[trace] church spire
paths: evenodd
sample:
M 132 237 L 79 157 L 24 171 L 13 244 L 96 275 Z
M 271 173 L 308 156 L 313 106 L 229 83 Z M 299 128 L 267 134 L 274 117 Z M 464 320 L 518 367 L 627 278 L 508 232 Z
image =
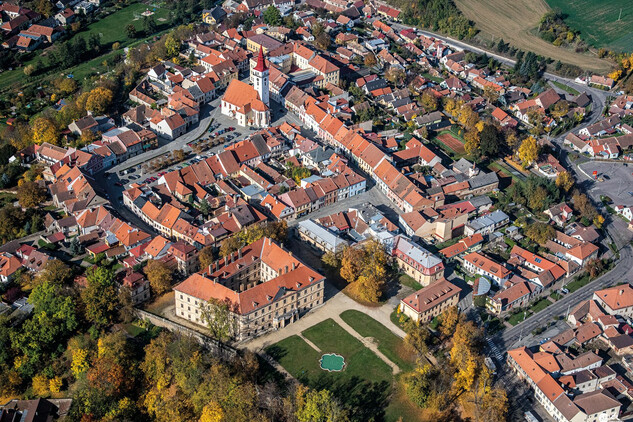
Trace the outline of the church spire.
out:
M 254 69 L 255 70 L 261 72 L 267 70 L 267 65 L 266 67 L 264 56 L 263 49 L 264 48 L 260 47 L 257 63 L 257 64 Z

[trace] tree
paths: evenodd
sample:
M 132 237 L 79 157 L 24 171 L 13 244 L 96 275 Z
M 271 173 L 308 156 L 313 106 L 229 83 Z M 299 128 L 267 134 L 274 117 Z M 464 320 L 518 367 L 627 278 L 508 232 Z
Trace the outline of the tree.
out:
M 54 13 L 53 3 L 51 1 L 47 0 L 39 0 L 36 7 L 36 11 L 41 14 L 45 16 L 47 18 L 51 17 Z
M 538 147 L 536 139 L 532 136 L 530 136 L 523 140 L 519 148 L 518 153 L 519 159 L 521 160 L 523 168 L 527 168 L 538 158 Z
M 577 190 L 575 190 L 572 196 L 572 202 L 575 208 L 582 216 L 587 218 L 590 222 L 599 214 L 598 213 L 595 207 L 584 193 L 581 193 Z
M 217 401 L 213 401 L 206 405 L 203 409 L 199 422 L 221 422 L 225 421 L 225 413 L 220 405 Z
M 143 21 L 143 28 L 146 36 L 148 36 L 154 34 L 157 30 L 156 23 L 152 16 L 144 16 Z
M 45 282 L 49 282 L 58 286 L 62 286 L 68 283 L 72 279 L 73 273 L 71 268 L 63 262 L 57 259 L 52 259 L 47 262 L 42 270 L 36 277 L 35 282 L 36 285 Z
M 372 53 L 370 53 L 366 55 L 364 59 L 364 65 L 367 67 L 373 67 L 377 65 L 377 63 L 375 55 Z
M 32 142 L 40 146 L 43 143 L 49 143 L 55 145 L 57 145 L 59 138 L 59 133 L 54 121 L 48 118 L 44 117 L 38 117 L 33 123 L 31 127 L 32 135 Z
M 234 235 L 222 241 L 219 251 L 220 257 L 226 257 L 235 252 L 243 245 L 238 235 Z
M 32 76 L 36 71 L 37 70 L 34 64 L 29 64 L 24 67 L 23 71 L 26 76 Z
M 110 89 L 101 87 L 97 87 L 90 92 L 86 100 L 85 106 L 87 110 L 91 111 L 95 114 L 101 114 L 105 113 L 112 103 L 114 97 L 114 93 Z
M 548 192 L 545 188 L 541 186 L 537 186 L 532 193 L 528 198 L 528 207 L 534 211 L 542 211 L 545 207 L 548 202 Z
M 206 271 L 209 267 L 215 260 L 212 246 L 206 246 L 200 250 L 198 257 L 199 262 L 199 266 L 202 271 Z
M 480 143 L 479 134 L 476 129 L 472 129 L 467 131 L 464 137 L 466 141 L 464 145 L 464 149 L 468 155 L 476 159 L 480 157 L 481 150 L 480 149 Z
M 127 37 L 133 39 L 137 37 L 137 31 L 134 25 L 134 24 L 129 23 L 125 28 L 126 33 Z
M 34 287 L 29 297 L 29 303 L 33 305 L 33 315 L 23 323 L 22 330 L 12 332 L 11 339 L 13 348 L 23 354 L 18 369 L 20 373 L 26 376 L 33 375 L 37 367 L 46 362 L 46 356 L 62 345 L 64 340 L 76 329 L 78 322 L 75 311 L 76 306 L 71 296 L 60 285 L 46 281 Z
M 312 23 L 311 30 L 312 34 L 315 38 L 325 32 L 325 29 L 323 25 L 320 21 L 317 20 L 313 25 Z
M 421 325 L 410 319 L 405 324 L 404 330 L 407 334 L 405 338 L 405 344 L 419 355 L 422 356 L 428 352 L 428 343 L 430 339 L 430 333 L 425 325 Z
M 161 295 L 170 290 L 173 277 L 173 271 L 167 264 L 162 261 L 156 260 L 150 260 L 145 268 L 145 273 L 153 291 L 157 295 Z
M 354 282 L 360 276 L 362 269 L 363 251 L 358 248 L 347 246 L 342 252 L 340 276 L 349 283 Z
M 46 190 L 37 182 L 24 182 L 18 187 L 17 191 L 17 195 L 18 201 L 21 207 L 26 208 L 34 208 L 40 206 L 42 202 L 46 201 Z
M 306 387 L 299 385 L 295 394 L 295 400 L 297 409 L 296 414 L 298 422 L 345 422 L 349 420 L 347 415 L 331 392 L 327 390 L 321 390 L 319 391 L 311 390 Z
M 205 304 L 201 306 L 201 319 L 207 326 L 211 337 L 221 342 L 227 342 L 234 339 L 238 332 L 238 322 L 235 316 L 236 308 L 234 304 L 228 299 L 222 301 L 212 298 Z
M 103 328 L 111 324 L 114 320 L 118 303 L 116 299 L 118 295 L 114 280 L 114 275 L 112 271 L 105 267 L 93 267 L 87 271 L 87 285 L 81 292 L 81 296 L 85 309 L 85 315 L 87 320 L 99 328 Z
M 428 363 L 423 366 L 419 367 L 413 372 L 405 375 L 404 382 L 408 396 L 415 404 L 422 408 L 426 408 L 433 391 L 435 378 L 437 374 L 435 370 Z
M 323 255 L 321 259 L 323 263 L 324 264 L 329 267 L 335 269 L 339 267 L 340 263 L 339 257 L 334 252 L 328 251 Z
M 268 25 L 275 26 L 279 26 L 282 21 L 282 17 L 280 11 L 273 4 L 264 11 L 263 16 L 264 22 Z
M 456 306 L 453 306 L 448 309 L 439 315 L 439 320 L 440 324 L 439 327 L 439 331 L 446 337 L 451 336 L 454 332 L 457 325 L 460 321 L 460 317 L 459 312 Z
M 400 86 L 404 81 L 406 77 L 404 70 L 398 67 L 392 66 L 385 73 L 385 78 L 396 86 Z
M 422 93 L 421 100 L 421 104 L 425 111 L 428 112 L 432 112 L 437 110 L 439 104 L 438 100 L 436 96 L 426 91 Z
M 489 86 L 485 86 L 483 93 L 483 97 L 490 103 L 493 104 L 498 100 L 499 96 L 499 92 L 493 88 Z
M 316 37 L 314 42 L 316 46 L 323 50 L 327 50 L 330 47 L 331 43 L 331 39 L 330 37 L 327 33 L 323 32 Z
M 496 157 L 501 150 L 502 146 L 502 139 L 497 129 L 494 125 L 490 124 L 484 124 L 482 129 L 479 134 L 480 143 L 480 147 L 482 154 L 488 157 Z
M 572 175 L 567 171 L 563 171 L 558 174 L 558 175 L 556 179 L 556 185 L 564 191 L 567 192 L 573 187 L 574 183 L 574 179 Z
M 200 201 L 199 208 L 200 212 L 206 217 L 207 216 L 211 213 L 211 206 L 207 199 L 205 198 L 204 198 Z
M 544 223 L 536 222 L 531 224 L 527 227 L 525 232 L 526 236 L 540 245 L 545 245 L 546 241 L 555 237 L 555 229 L 551 225 Z
M 166 38 L 165 42 L 165 46 L 166 52 L 168 58 L 174 58 L 179 54 L 181 46 L 181 42 L 175 38 L 174 34 L 170 33 Z

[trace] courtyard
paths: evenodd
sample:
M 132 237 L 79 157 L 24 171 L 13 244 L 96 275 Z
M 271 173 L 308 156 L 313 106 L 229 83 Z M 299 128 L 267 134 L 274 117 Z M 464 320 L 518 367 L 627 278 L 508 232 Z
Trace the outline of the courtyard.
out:
M 406 420 L 417 420 L 421 410 L 412 406 L 400 393 L 402 388 L 397 381 L 401 372 L 411 371 L 414 366 L 415 358 L 404 346 L 403 340 L 382 324 L 369 316 L 357 310 L 346 310 L 339 315 L 326 319 L 315 325 L 267 347 L 265 351 L 296 379 L 313 388 L 330 390 L 341 403 L 356 409 L 353 419 L 360 420 L 380 420 L 395 421 L 400 416 L 407 415 Z M 341 371 L 329 371 L 321 367 L 321 362 L 324 355 L 338 355 L 344 359 L 345 365 Z

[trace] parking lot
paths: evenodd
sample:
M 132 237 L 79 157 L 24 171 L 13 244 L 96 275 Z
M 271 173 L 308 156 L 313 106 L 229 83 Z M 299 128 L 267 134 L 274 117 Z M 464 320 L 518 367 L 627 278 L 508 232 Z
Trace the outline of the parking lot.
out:
M 589 190 L 593 197 L 597 200 L 603 195 L 609 196 L 615 205 L 633 205 L 633 165 L 630 166 L 626 163 L 618 163 L 590 161 L 579 165 L 578 167 L 587 179 L 585 180 L 593 180 Z M 592 172 L 597 171 L 597 177 L 595 180 Z

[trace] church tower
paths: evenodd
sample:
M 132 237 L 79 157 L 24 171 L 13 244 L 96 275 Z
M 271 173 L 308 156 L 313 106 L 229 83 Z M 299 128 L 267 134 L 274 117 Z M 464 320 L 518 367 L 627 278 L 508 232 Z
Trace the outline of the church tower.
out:
M 269 106 L 269 70 L 266 66 L 262 47 L 260 49 L 257 64 L 252 70 L 253 74 L 253 85 L 255 89 L 258 93 L 261 100 L 266 106 Z

